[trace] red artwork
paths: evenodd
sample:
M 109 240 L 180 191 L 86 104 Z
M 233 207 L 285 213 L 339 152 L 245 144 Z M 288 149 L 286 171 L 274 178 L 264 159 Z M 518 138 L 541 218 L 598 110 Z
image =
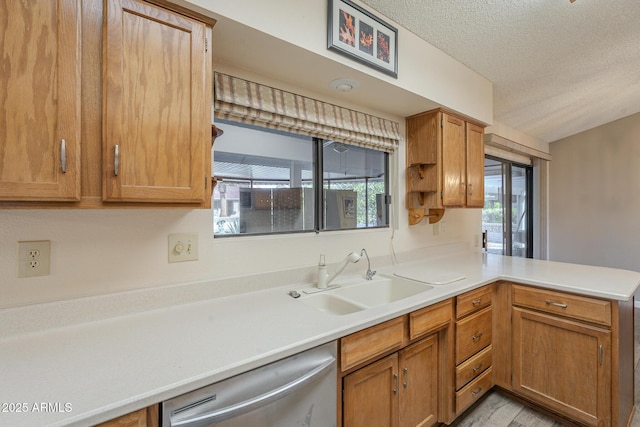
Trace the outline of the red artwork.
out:
M 377 56 L 379 60 L 389 63 L 390 59 L 389 36 L 379 31 L 377 33 L 378 44 L 377 42 Z

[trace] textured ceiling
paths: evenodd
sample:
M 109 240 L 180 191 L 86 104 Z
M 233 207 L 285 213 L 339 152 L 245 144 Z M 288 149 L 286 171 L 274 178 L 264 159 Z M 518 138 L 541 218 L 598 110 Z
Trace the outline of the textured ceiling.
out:
M 547 142 L 551 142 L 635 113 L 640 112 L 640 0 L 566 0 L 361 0 L 366 4 L 468 66 L 494 83 L 494 120 Z M 409 54 L 400 50 L 399 55 Z

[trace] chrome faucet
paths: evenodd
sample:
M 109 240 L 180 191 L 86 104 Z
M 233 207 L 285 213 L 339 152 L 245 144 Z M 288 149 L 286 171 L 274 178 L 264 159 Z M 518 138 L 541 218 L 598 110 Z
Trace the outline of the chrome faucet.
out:
M 360 256 L 365 255 L 368 264 L 366 273 L 365 274 L 365 279 L 368 280 L 372 280 L 373 277 L 376 273 L 376 271 L 372 271 L 370 267 L 370 261 L 367 253 L 364 247 L 361 251 Z

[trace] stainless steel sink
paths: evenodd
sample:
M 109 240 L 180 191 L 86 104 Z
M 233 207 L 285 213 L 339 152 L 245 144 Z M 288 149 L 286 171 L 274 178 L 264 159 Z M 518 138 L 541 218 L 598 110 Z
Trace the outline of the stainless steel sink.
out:
M 319 310 L 336 315 L 344 315 L 353 313 L 373 307 L 397 301 L 414 296 L 433 289 L 433 287 L 425 284 L 393 276 L 387 276 L 381 275 L 370 281 L 365 280 L 351 281 L 337 288 L 301 297 L 302 302 Z

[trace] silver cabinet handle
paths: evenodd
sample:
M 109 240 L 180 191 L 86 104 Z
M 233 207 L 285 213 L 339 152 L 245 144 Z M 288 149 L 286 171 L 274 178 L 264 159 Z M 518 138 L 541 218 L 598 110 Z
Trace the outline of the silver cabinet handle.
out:
M 483 363 L 479 363 L 479 364 L 475 366 L 472 368 L 474 373 L 481 369 L 483 365 Z
M 114 168 L 115 176 L 118 176 L 119 172 L 119 145 L 115 145 L 114 150 Z
M 481 304 L 482 300 L 482 298 L 479 298 L 474 300 L 473 299 L 472 304 L 474 307 Z
M 466 188 L 465 183 L 461 183 L 460 186 L 461 186 L 460 189 L 460 194 L 463 195 L 465 194 Z
M 404 367 L 406 368 L 403 368 L 404 377 L 403 388 L 405 388 L 405 390 L 408 386 L 408 368 Z
M 603 363 L 603 345 L 599 345 L 599 364 L 602 365 Z
M 478 395 L 482 390 L 482 387 L 478 387 L 477 389 L 471 391 L 471 394 L 474 396 Z
M 474 185 L 470 184 L 468 186 L 469 191 L 469 195 L 473 195 L 473 186 Z
M 399 374 L 395 373 L 393 374 L 394 384 L 393 394 L 396 395 L 398 392 L 398 375 Z
M 483 335 L 483 333 L 481 332 L 477 334 L 472 336 L 472 338 L 474 341 L 481 338 Z
M 567 308 L 567 304 L 555 302 L 547 300 L 548 301 L 545 301 L 547 305 L 549 305 L 562 308 Z
M 66 148 L 66 141 L 65 139 L 61 139 L 60 147 L 61 163 L 61 169 L 63 173 L 66 173 L 67 169 Z

